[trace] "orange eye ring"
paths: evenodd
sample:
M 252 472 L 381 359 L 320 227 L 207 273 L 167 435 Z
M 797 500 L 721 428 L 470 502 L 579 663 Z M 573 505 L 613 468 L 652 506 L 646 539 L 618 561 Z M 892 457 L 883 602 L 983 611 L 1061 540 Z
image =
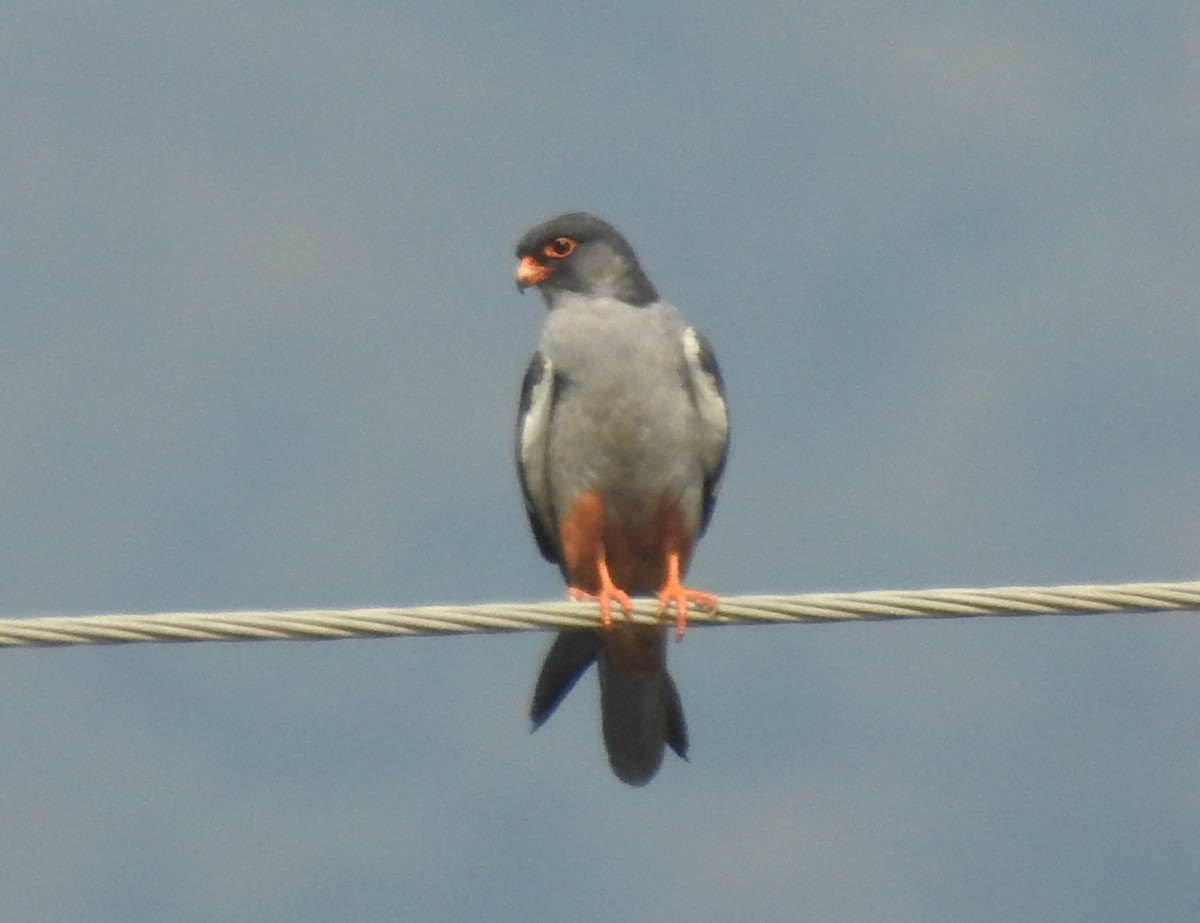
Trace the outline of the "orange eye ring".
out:
M 562 259 L 574 252 L 577 247 L 577 241 L 569 237 L 561 236 L 546 244 L 543 248 L 543 253 L 547 258 L 556 259 Z

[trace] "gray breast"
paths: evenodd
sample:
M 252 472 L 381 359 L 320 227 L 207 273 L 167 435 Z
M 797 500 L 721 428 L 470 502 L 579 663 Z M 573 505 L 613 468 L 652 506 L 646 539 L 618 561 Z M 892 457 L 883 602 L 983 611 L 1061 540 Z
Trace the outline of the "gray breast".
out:
M 698 522 L 703 478 L 694 404 L 687 388 L 683 338 L 686 325 L 676 309 L 663 303 L 639 309 L 611 299 L 580 298 L 558 305 L 548 316 L 540 348 L 553 364 L 558 378 L 558 396 L 549 432 L 548 459 L 554 505 L 561 515 L 567 513 L 580 491 L 593 490 L 605 493 L 607 518 L 635 525 L 653 516 L 664 493 L 678 499 L 691 528 Z

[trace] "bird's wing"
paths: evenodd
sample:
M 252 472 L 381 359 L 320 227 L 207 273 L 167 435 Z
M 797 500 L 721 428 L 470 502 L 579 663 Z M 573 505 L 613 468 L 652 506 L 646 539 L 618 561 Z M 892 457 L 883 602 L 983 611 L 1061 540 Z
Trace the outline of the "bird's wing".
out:
M 547 453 L 550 423 L 554 408 L 556 386 L 553 365 L 538 351 L 531 358 L 523 380 L 519 405 L 516 441 L 517 467 L 526 509 L 538 548 L 547 560 L 561 564 L 549 476 Z
M 727 458 L 729 442 L 729 421 L 722 376 L 711 346 L 703 335 L 690 326 L 683 334 L 684 352 L 691 395 L 699 419 L 698 445 L 702 469 L 704 474 L 702 515 L 698 534 L 702 535 L 712 516 L 719 484 Z

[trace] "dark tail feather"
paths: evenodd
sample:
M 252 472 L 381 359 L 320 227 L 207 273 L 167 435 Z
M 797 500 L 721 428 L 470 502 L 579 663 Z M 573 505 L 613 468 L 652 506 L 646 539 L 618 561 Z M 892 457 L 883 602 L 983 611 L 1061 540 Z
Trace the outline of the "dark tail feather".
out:
M 626 656 L 628 649 L 616 634 L 617 628 L 600 650 L 598 664 L 600 680 L 603 735 L 610 764 L 614 772 L 622 781 L 634 786 L 646 785 L 660 768 L 665 744 L 669 744 L 678 755 L 685 758 L 688 747 L 686 725 L 678 693 L 666 669 L 665 654 L 665 629 L 639 630 L 641 644 L 650 641 L 649 660 L 638 663 L 635 657 L 632 670 Z
M 688 747 L 686 724 L 678 692 L 666 669 L 665 651 L 666 629 L 615 625 L 610 631 L 572 630 L 559 632 L 543 663 L 529 712 L 535 730 L 546 721 L 592 663 L 598 660 L 603 736 L 611 767 L 618 778 L 630 785 L 641 786 L 649 782 L 660 768 L 665 744 L 685 760 Z
M 667 727 L 666 742 L 681 759 L 687 760 L 688 742 L 686 722 L 680 698 L 676 687 L 671 677 L 663 667 L 667 696 Z
M 530 711 L 530 715 L 535 730 L 545 722 L 596 658 L 600 645 L 600 638 L 594 630 L 569 630 L 559 632 L 544 661 L 537 681 Z

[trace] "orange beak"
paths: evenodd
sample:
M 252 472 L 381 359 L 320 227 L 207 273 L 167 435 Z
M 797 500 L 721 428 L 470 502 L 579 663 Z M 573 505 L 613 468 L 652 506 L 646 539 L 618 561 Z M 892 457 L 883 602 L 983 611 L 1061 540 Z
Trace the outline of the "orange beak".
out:
M 548 276 L 551 270 L 546 266 L 540 263 L 532 256 L 526 255 L 520 259 L 515 273 L 518 290 L 523 291 L 526 287 L 536 286 L 543 282 Z

